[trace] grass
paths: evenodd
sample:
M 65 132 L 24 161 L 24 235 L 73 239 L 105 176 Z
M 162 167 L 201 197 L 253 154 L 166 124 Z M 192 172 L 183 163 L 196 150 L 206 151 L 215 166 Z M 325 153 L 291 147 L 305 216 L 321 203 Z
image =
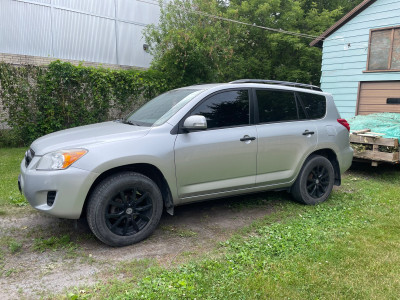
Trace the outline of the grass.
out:
M 198 235 L 198 233 L 188 229 L 182 228 L 178 228 L 175 226 L 162 226 L 161 229 L 165 231 L 169 232 L 177 236 L 182 237 L 194 237 Z
M 115 274 L 124 274 L 123 278 L 118 278 L 90 287 L 75 289 L 58 297 L 72 299 L 206 299 L 280 299 L 284 298 L 303 299 L 397 299 L 400 292 L 400 223 L 399 213 L 400 177 L 399 167 L 392 166 L 375 168 L 366 166 L 354 168 L 345 176 L 341 187 L 334 192 L 328 201 L 318 206 L 303 206 L 295 203 L 284 193 L 267 193 L 254 196 L 243 197 L 243 203 L 233 204 L 233 208 L 241 209 L 245 206 L 273 204 L 274 212 L 237 233 L 234 237 L 223 243 L 215 251 L 218 255 L 205 254 L 204 258 L 188 258 L 189 262 L 172 268 L 165 268 L 152 261 L 128 261 L 123 269 L 117 270 Z M 19 164 L 25 149 L 0 149 L 0 215 L 6 214 L 12 204 L 17 205 L 24 202 L 15 182 L 19 172 Z M 34 239 L 31 249 L 38 252 L 64 250 L 73 256 L 78 246 L 67 236 Z M 5 276 L 11 276 L 15 269 L 4 270 L 5 255 L 20 255 L 26 251 L 26 243 L 9 237 L 0 242 L 0 272 Z M 191 236 L 196 234 L 184 228 L 164 227 L 166 231 L 182 236 Z
M 76 243 L 72 242 L 70 236 L 66 234 L 60 237 L 52 236 L 46 239 L 44 238 L 38 238 L 34 239 L 33 248 L 33 250 L 40 252 L 44 252 L 48 250 L 56 251 L 61 249 L 66 250 L 67 257 L 72 257 L 76 256 L 76 250 L 78 249 L 78 245 Z
M 399 168 L 390 166 L 386 168 L 360 168 L 352 171 L 344 178 L 342 187 L 334 192 L 329 201 L 318 206 L 304 206 L 293 203 L 283 194 L 267 193 L 266 201 L 274 201 L 276 212 L 267 216 L 262 220 L 243 230 L 231 239 L 221 244 L 218 258 L 202 258 L 170 269 L 155 265 L 146 269 L 140 277 L 103 283 L 91 288 L 84 289 L 84 293 L 69 293 L 66 297 L 71 299 L 102 298 L 115 299 L 227 299 L 322 299 L 396 299 L 400 293 L 400 222 L 399 213 L 400 175 Z M 270 198 L 281 197 L 280 204 Z
M 16 206 L 23 206 L 27 204 L 26 200 L 24 198 L 20 193 L 18 189 L 17 181 L 19 173 L 19 166 L 24 156 L 26 149 L 24 148 L 0 148 L 0 176 L 1 180 L 0 189 L 0 214 L 4 214 L 6 211 L 3 206 L 8 204 L 12 204 Z

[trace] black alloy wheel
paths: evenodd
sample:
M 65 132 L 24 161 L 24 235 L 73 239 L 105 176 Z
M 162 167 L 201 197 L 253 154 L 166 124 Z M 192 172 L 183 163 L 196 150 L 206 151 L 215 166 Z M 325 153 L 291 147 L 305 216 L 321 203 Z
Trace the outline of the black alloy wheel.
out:
M 124 246 L 136 243 L 148 237 L 156 228 L 161 218 L 163 207 L 163 201 L 161 193 L 156 183 L 149 178 L 141 174 L 134 172 L 123 172 L 113 175 L 100 182 L 96 187 L 90 197 L 87 209 L 87 219 L 90 228 L 97 238 L 103 242 L 111 246 Z
M 117 194 L 110 198 L 106 207 L 105 216 L 107 226 L 111 232 L 117 235 L 124 236 L 135 234 L 141 230 L 147 225 L 151 218 L 153 213 L 152 209 L 153 205 L 149 193 L 140 191 L 136 187 L 118 192 Z
M 332 190 L 335 178 L 334 168 L 330 160 L 323 156 L 317 155 L 311 155 L 305 162 L 296 180 L 291 189 L 292 195 L 297 202 L 309 205 L 314 205 L 323 202 L 329 197 Z
M 307 191 L 309 195 L 313 198 L 317 199 L 323 196 L 327 191 L 329 187 L 330 183 L 330 179 L 328 169 L 323 165 L 318 165 L 312 170 L 308 176 L 307 181 Z

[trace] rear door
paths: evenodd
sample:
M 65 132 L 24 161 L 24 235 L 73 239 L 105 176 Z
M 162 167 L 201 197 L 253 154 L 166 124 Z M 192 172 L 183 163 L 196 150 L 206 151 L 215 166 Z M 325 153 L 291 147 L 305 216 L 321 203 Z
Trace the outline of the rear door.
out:
M 250 123 L 250 111 L 249 90 L 245 89 L 218 92 L 210 96 L 199 104 L 189 115 L 202 115 L 206 117 L 208 129 L 192 132 L 182 132 L 178 134 L 175 145 L 175 158 L 178 193 L 181 199 L 187 198 L 191 201 L 207 197 L 214 194 L 217 196 L 233 190 L 239 190 L 255 186 L 257 142 L 256 137 L 256 127 Z
M 315 149 L 317 142 L 317 129 L 313 122 L 308 121 L 304 110 L 300 102 L 296 99 L 296 95 L 293 91 L 264 89 L 255 89 L 254 92 L 256 99 L 256 109 L 258 113 L 256 115 L 258 142 L 257 167 L 256 185 L 260 186 L 278 184 L 289 182 L 295 178 L 299 166 L 304 160 L 307 155 Z

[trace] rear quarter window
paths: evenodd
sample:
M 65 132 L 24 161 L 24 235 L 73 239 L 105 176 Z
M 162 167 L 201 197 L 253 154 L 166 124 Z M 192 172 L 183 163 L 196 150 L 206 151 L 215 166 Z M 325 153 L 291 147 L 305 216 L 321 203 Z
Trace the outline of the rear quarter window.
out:
M 296 102 L 295 97 L 293 92 L 280 91 L 276 90 L 270 90 L 264 89 L 262 90 L 256 90 L 257 102 L 258 106 L 259 118 L 259 122 L 262 123 L 277 122 L 299 120 Z
M 326 100 L 325 96 L 315 94 L 307 93 L 301 93 L 300 91 L 299 95 L 308 119 L 319 119 L 324 117 L 326 113 Z

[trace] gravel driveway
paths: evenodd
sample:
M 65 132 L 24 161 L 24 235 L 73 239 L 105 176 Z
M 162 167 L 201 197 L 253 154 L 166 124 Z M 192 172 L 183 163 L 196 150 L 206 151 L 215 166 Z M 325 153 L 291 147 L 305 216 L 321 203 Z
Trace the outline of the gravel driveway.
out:
M 219 242 L 227 240 L 234 233 L 274 210 L 274 201 L 262 200 L 274 195 L 273 193 L 211 201 L 178 207 L 176 207 L 174 217 L 164 213 L 158 228 L 150 238 L 138 244 L 121 248 L 112 248 L 103 244 L 94 238 L 84 220 L 75 221 L 59 219 L 42 214 L 27 206 L 19 209 L 13 208 L 11 212 L 0 216 L 0 299 L 33 299 L 61 293 L 83 285 L 89 285 L 112 278 L 124 278 L 124 273 L 118 271 L 121 266 L 143 258 L 151 259 L 164 266 L 173 266 L 188 259 L 210 253 L 217 247 Z

